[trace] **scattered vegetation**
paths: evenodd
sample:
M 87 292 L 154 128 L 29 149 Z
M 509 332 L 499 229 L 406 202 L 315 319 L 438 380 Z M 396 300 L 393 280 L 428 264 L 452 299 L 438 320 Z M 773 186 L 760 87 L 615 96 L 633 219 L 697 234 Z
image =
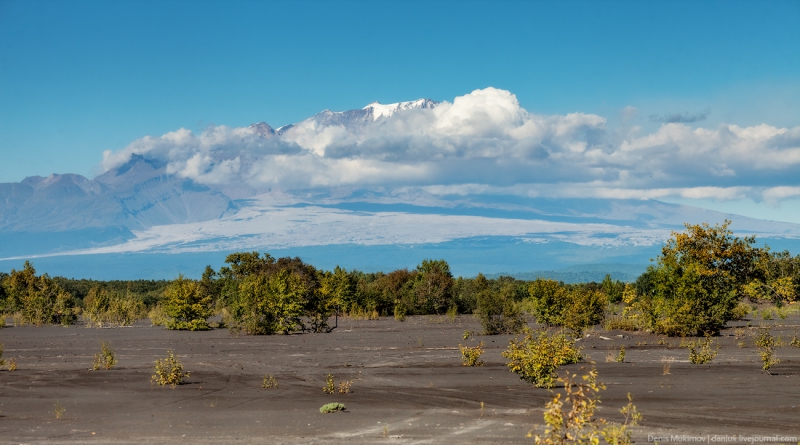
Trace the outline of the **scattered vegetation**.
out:
M 333 374 L 328 374 L 326 378 L 326 384 L 322 389 L 324 393 L 329 394 L 346 394 L 352 392 L 352 380 L 341 381 L 338 386 L 335 383 Z
M 483 347 L 485 343 L 481 342 L 477 345 L 472 347 L 466 346 L 459 344 L 459 346 L 462 356 L 461 360 L 463 366 L 467 366 L 471 367 L 478 366 L 483 366 L 483 362 L 480 358 L 484 352 Z
M 130 325 L 139 319 L 143 318 L 145 311 L 145 305 L 140 299 L 136 298 L 129 294 L 124 295 L 98 286 L 91 289 L 87 295 L 83 300 L 83 308 L 82 315 L 86 322 L 88 327 L 121 326 L 125 326 Z
M 172 351 L 168 351 L 168 356 L 163 359 L 157 359 L 155 363 L 155 374 L 152 376 L 151 381 L 162 386 L 169 385 L 173 388 L 178 385 L 183 384 L 185 378 L 190 377 L 190 372 L 185 372 L 182 364 Z
M 7 368 L 9 372 L 16 371 L 17 369 L 17 363 L 16 358 L 13 357 L 9 359 L 8 364 L 8 368 Z
M 575 347 L 574 340 L 568 339 L 563 332 L 551 333 L 545 330 L 533 331 L 527 330 L 521 340 L 519 337 L 509 340 L 509 347 L 501 354 L 510 361 L 507 365 L 510 371 L 519 375 L 522 380 L 532 384 L 537 387 L 552 388 L 557 380 L 556 371 L 560 366 L 579 362 L 582 357 L 579 349 Z
M 26 261 L 22 271 L 13 270 L 3 278 L 2 285 L 3 291 L 0 295 L 4 298 L 0 303 L 0 307 L 4 313 L 15 313 L 15 325 L 32 324 L 39 326 L 46 324 L 52 324 L 71 325 L 76 319 L 79 311 L 72 295 L 46 274 L 37 276 L 34 268 L 30 262 Z
M 323 405 L 320 409 L 320 413 L 333 413 L 338 411 L 342 411 L 346 410 L 346 408 L 344 404 L 336 402 L 332 402 L 334 403 L 330 403 Z
M 697 340 L 688 343 L 687 347 L 689 350 L 689 361 L 693 364 L 709 364 L 717 354 L 720 345 L 716 344 L 716 348 L 712 348 L 716 343 L 710 336 L 706 336 L 703 340 Z
M 768 329 L 759 329 L 759 333 L 755 341 L 755 345 L 756 345 L 763 364 L 762 369 L 768 373 L 771 367 L 781 362 L 780 360 L 774 356 L 775 340 Z
M 628 394 L 629 403 L 619 411 L 626 417 L 624 423 L 618 424 L 609 422 L 604 419 L 594 417 L 600 403 L 599 392 L 605 389 L 605 385 L 597 381 L 597 370 L 593 367 L 577 381 L 577 375 L 568 373 L 557 380 L 564 384 L 565 397 L 562 402 L 561 394 L 557 394 L 545 405 L 544 420 L 546 425 L 543 435 L 535 435 L 535 443 L 542 445 L 583 444 L 598 444 L 600 436 L 611 445 L 627 445 L 631 443 L 630 427 L 637 425 L 643 418 L 632 401 L 632 396 Z M 533 436 L 532 431 L 528 436 Z
M 105 341 L 101 341 L 101 351 L 95 354 L 94 359 L 92 370 L 97 370 L 101 369 L 108 370 L 112 369 L 116 365 L 117 361 L 114 350 L 109 343 Z

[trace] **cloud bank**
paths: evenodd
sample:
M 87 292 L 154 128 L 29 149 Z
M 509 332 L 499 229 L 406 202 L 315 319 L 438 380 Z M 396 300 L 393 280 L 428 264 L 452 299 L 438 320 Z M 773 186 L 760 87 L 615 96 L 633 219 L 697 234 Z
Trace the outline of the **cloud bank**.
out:
M 800 195 L 800 127 L 779 128 L 765 124 L 749 127 L 722 125 L 712 129 L 686 125 L 704 120 L 707 113 L 658 117 L 662 124 L 656 131 L 643 135 L 641 127 L 608 128 L 606 118 L 593 114 L 541 115 L 525 111 L 511 92 L 487 87 L 439 104 L 432 108 L 408 109 L 374 119 L 358 120 L 355 112 L 338 113 L 334 121 L 313 117 L 268 137 L 253 127 L 212 126 L 197 134 L 183 128 L 157 137 L 148 136 L 135 141 L 121 151 L 104 153 L 102 167 L 106 170 L 122 165 L 135 153 L 165 163 L 168 172 L 207 185 L 223 186 L 246 185 L 254 190 L 276 187 L 284 190 L 329 187 L 420 187 L 437 194 L 510 193 L 526 196 L 629 198 L 645 199 L 671 197 L 729 199 L 747 198 L 775 202 Z

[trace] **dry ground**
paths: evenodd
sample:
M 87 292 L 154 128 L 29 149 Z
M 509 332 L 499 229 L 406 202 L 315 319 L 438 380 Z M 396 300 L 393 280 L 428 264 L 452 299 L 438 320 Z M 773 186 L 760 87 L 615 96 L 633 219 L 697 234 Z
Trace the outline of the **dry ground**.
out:
M 390 318 L 377 320 L 341 320 L 333 333 L 234 337 L 224 328 L 201 333 L 168 331 L 143 322 L 131 328 L 93 329 L 82 327 L 7 327 L 0 330 L 0 342 L 5 344 L 4 358 L 16 357 L 18 368 L 15 372 L 0 371 L 0 443 L 274 443 L 423 444 L 533 443 L 525 434 L 542 422 L 542 409 L 551 392 L 525 384 L 508 371 L 501 353 L 510 336 L 479 336 L 469 343 L 486 342 L 485 367 L 461 367 L 458 346 L 465 330 L 480 331 L 475 319 L 464 315 L 451 322 L 444 317 L 412 317 L 401 323 Z M 616 421 L 630 391 L 645 420 L 633 438 L 643 444 L 651 436 L 680 435 L 722 435 L 747 436 L 800 436 L 800 349 L 787 346 L 778 348 L 779 363 L 770 375 L 763 372 L 750 336 L 756 328 L 727 329 L 719 340 L 722 347 L 712 365 L 689 365 L 687 349 L 678 347 L 679 339 L 595 329 L 579 342 L 597 366 L 600 378 L 609 388 L 602 393 L 601 417 Z M 171 389 L 151 386 L 154 360 L 164 356 L 173 349 L 191 375 L 187 384 Z M 101 340 L 109 341 L 116 350 L 120 363 L 110 371 L 90 371 L 93 355 L 99 351 Z M 321 389 L 329 372 L 338 380 L 352 380 L 352 394 L 325 395 Z M 788 343 L 799 324 L 796 317 L 785 320 L 753 321 L 778 325 L 772 331 Z M 345 413 L 319 414 L 319 406 L 334 401 L 347 405 Z M 626 345 L 626 364 L 605 361 L 622 345 Z M 278 389 L 261 389 L 264 373 L 276 376 Z M 55 402 L 67 409 L 59 421 L 54 417 Z M 669 374 L 664 374 L 665 361 L 671 360 Z M 581 365 L 566 367 L 576 372 Z

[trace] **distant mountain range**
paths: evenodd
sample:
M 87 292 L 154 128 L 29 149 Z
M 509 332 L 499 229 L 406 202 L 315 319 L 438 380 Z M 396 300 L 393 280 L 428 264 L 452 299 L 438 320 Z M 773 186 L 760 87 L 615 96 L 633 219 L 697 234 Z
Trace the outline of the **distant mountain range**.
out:
M 74 255 L 88 256 L 146 254 L 159 261 L 175 261 L 175 253 L 191 254 L 251 250 L 298 252 L 322 246 L 332 259 L 338 256 L 329 249 L 337 248 L 342 265 L 369 269 L 369 265 L 413 267 L 418 256 L 466 255 L 465 240 L 491 252 L 509 252 L 510 258 L 500 254 L 483 261 L 473 257 L 459 265 L 459 258 L 449 258 L 455 270 L 520 273 L 536 270 L 556 270 L 578 264 L 615 263 L 624 255 L 627 266 L 618 268 L 626 280 L 643 265 L 672 230 L 681 230 L 683 222 L 719 222 L 732 218 L 736 231 L 776 240 L 800 238 L 800 225 L 752 219 L 692 207 L 643 200 L 525 198 L 499 195 L 434 195 L 421 188 L 324 188 L 293 190 L 238 188 L 234 185 L 200 184 L 175 174 L 162 160 L 135 153 L 125 162 L 92 179 L 73 174 L 29 177 L 18 183 L 0 184 L 0 271 L 28 257 L 60 257 L 66 265 Z M 398 113 L 437 107 L 437 102 L 422 99 L 386 105 L 372 103 L 361 109 L 338 112 L 325 110 L 300 123 L 274 128 L 263 122 L 240 129 L 243 135 L 265 141 L 285 139 L 309 125 L 357 133 Z M 413 256 L 381 249 L 381 255 L 393 255 L 398 261 L 372 261 L 364 257 L 366 249 L 381 246 L 418 246 Z M 517 257 L 546 251 L 549 255 L 543 263 Z M 600 253 L 588 258 L 587 247 Z

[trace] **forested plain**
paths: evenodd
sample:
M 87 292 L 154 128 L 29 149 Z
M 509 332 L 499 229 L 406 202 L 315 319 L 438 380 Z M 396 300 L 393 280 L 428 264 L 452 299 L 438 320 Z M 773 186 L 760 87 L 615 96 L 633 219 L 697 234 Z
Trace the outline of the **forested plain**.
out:
M 517 333 L 531 320 L 548 327 L 562 327 L 576 334 L 596 324 L 610 329 L 639 330 L 674 336 L 716 335 L 727 322 L 745 317 L 759 307 L 768 306 L 778 313 L 800 295 L 800 256 L 756 246 L 756 237 L 736 237 L 726 221 L 723 225 L 687 225 L 683 232 L 675 232 L 662 248 L 661 254 L 635 282 L 623 283 L 608 276 L 601 282 L 570 284 L 547 279 L 521 280 L 506 276 L 489 279 L 480 274 L 474 278 L 454 277 L 446 260 L 424 260 L 413 269 L 371 273 L 337 267 L 332 271 L 318 269 L 299 258 L 277 258 L 257 252 L 240 252 L 228 255 L 219 271 L 208 266 L 198 281 L 179 276 L 172 280 L 101 281 L 55 277 L 37 273 L 32 263 L 26 261 L 21 269 L 0 274 L 0 310 L 17 325 L 69 324 L 84 323 L 90 326 L 122 326 L 146 318 L 169 329 L 192 330 L 227 328 L 239 334 L 261 335 L 300 332 L 331 332 L 339 317 L 365 318 L 392 317 L 402 323 L 408 316 L 473 314 L 480 319 L 484 334 Z

